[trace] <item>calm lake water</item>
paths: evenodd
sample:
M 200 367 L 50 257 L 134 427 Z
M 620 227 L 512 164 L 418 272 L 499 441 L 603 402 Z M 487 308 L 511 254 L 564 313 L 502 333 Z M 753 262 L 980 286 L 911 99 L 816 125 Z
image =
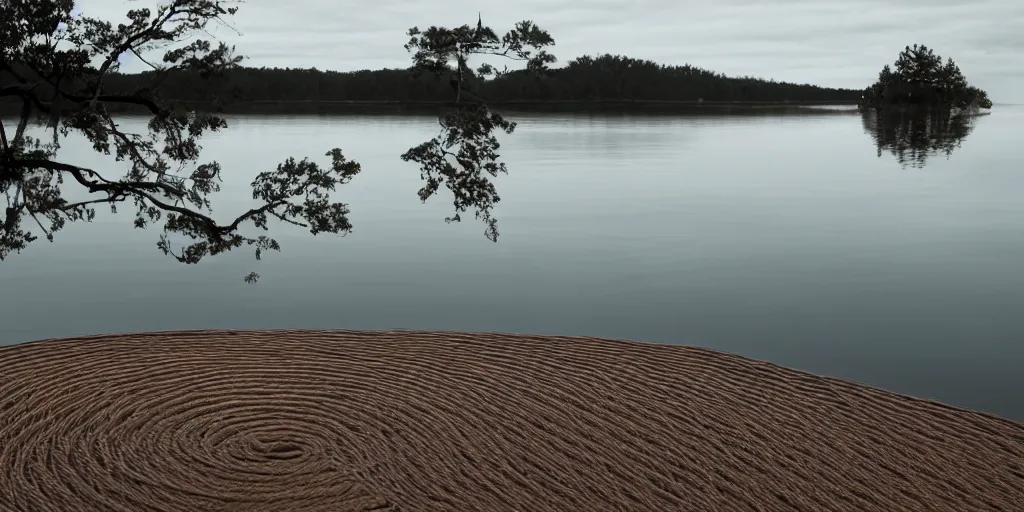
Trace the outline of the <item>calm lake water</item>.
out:
M 415 195 L 421 183 L 417 167 L 398 158 L 404 150 L 437 134 L 435 118 L 406 116 L 232 117 L 230 130 L 205 140 L 205 155 L 224 164 L 225 182 L 215 213 L 224 219 L 249 207 L 251 177 L 291 156 L 318 158 L 335 146 L 363 165 L 363 173 L 337 193 L 352 206 L 353 234 L 312 237 L 298 229 L 274 229 L 284 249 L 257 262 L 250 251 L 238 251 L 188 267 L 161 255 L 155 246 L 159 232 L 131 229 L 131 215 L 102 212 L 94 223 L 68 226 L 52 245 L 43 240 L 0 264 L 0 344 L 91 333 L 204 328 L 403 328 L 591 335 L 704 346 L 1024 420 L 1024 146 L 1021 142 L 1024 107 L 997 106 L 990 115 L 978 118 L 951 153 L 932 156 L 921 165 L 902 165 L 887 148 L 880 152 L 859 114 L 630 117 L 626 116 L 515 114 L 520 129 L 506 139 L 502 153 L 511 173 L 496 180 L 502 200 L 495 212 L 502 233 L 497 244 L 485 240 L 480 222 L 444 223 L 451 210 L 449 195 L 422 204 Z M 65 141 L 60 159 L 101 169 L 119 168 L 78 138 Z M 241 278 L 252 269 L 263 274 L 258 285 L 246 285 Z M 123 125 L 143 129 L 142 120 L 124 117 Z

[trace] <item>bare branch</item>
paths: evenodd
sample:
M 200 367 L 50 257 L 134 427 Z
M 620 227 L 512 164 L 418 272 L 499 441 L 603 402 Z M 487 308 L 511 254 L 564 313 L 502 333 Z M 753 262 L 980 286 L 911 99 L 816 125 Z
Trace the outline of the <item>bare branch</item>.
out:
M 147 65 L 151 68 L 156 71 L 163 71 L 164 68 L 155 65 L 151 63 L 141 55 L 141 53 L 134 47 L 129 49 L 139 60 Z
M 45 169 L 53 171 L 70 173 L 79 183 L 91 192 L 95 192 L 113 190 L 117 187 L 130 187 L 135 189 L 162 192 L 171 197 L 179 196 L 177 189 L 163 183 L 153 182 L 114 182 L 107 179 L 97 172 L 93 170 L 68 164 L 47 160 L 29 159 L 11 161 L 8 165 L 13 168 L 36 169 Z M 86 174 L 98 181 L 90 181 L 85 178 Z
M 44 227 L 34 211 L 30 210 L 27 210 L 32 218 L 33 218 L 40 229 L 44 234 L 51 243 L 53 240 L 53 233 Z
M 5 153 L 10 151 L 9 143 L 8 140 L 6 130 L 1 121 L 0 123 L 0 147 Z

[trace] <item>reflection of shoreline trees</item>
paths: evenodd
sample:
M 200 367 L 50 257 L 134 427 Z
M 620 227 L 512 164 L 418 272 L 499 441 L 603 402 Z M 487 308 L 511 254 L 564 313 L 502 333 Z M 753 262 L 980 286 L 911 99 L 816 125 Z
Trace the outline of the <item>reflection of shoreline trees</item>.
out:
M 973 130 L 975 126 L 976 115 L 962 114 L 952 114 L 946 109 L 896 108 L 892 109 L 869 109 L 862 112 L 862 120 L 865 131 L 873 138 L 880 158 L 884 150 L 890 152 L 903 167 L 921 168 L 925 166 L 927 159 L 931 156 L 942 154 L 948 158 L 952 153 Z

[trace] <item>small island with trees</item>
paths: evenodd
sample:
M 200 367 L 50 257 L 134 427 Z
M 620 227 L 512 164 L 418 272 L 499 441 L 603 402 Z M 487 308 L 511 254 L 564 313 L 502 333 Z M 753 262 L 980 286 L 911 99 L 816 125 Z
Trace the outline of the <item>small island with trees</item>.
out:
M 909 106 L 955 110 L 957 112 L 991 108 L 992 104 L 986 92 L 969 84 L 956 63 L 950 58 L 943 62 L 943 58 L 926 45 L 908 46 L 900 53 L 892 68 L 888 65 L 883 67 L 876 82 L 864 90 L 860 103 L 861 108 L 882 109 L 888 107 Z

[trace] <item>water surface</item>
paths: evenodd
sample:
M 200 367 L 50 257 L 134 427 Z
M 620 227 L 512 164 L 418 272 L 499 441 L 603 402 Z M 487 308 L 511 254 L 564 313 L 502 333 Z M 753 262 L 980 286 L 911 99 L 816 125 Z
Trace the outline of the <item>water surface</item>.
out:
M 312 117 L 235 117 L 228 131 L 206 140 L 206 156 L 222 161 L 226 180 L 214 213 L 224 220 L 250 206 L 251 177 L 290 156 L 318 158 L 337 145 L 365 170 L 337 194 L 351 205 L 355 231 L 348 236 L 310 236 L 297 229 L 275 229 L 284 250 L 258 261 L 242 250 L 185 267 L 156 250 L 157 231 L 131 230 L 131 216 L 101 212 L 95 223 L 67 227 L 52 245 L 42 240 L 0 265 L 0 345 L 51 337 L 122 331 L 215 328 L 404 328 L 590 335 L 705 346 L 1024 420 L 1024 190 L 1024 149 L 1019 140 L 1024 108 L 1002 106 L 958 133 L 954 150 L 930 156 L 923 165 L 903 165 L 890 149 L 902 131 L 873 131 L 855 114 L 660 117 L 516 114 L 520 129 L 502 147 L 511 174 L 498 178 L 500 240 L 490 244 L 478 222 L 443 223 L 452 206 L 448 195 L 420 204 L 418 168 L 397 158 L 406 149 L 436 134 L 436 122 L 430 117 L 364 116 Z M 66 140 L 59 159 L 106 170 L 121 165 L 94 154 L 83 140 Z M 246 285 L 241 278 L 252 269 L 263 274 L 258 285 Z M 142 129 L 141 120 L 126 118 L 121 123 Z

